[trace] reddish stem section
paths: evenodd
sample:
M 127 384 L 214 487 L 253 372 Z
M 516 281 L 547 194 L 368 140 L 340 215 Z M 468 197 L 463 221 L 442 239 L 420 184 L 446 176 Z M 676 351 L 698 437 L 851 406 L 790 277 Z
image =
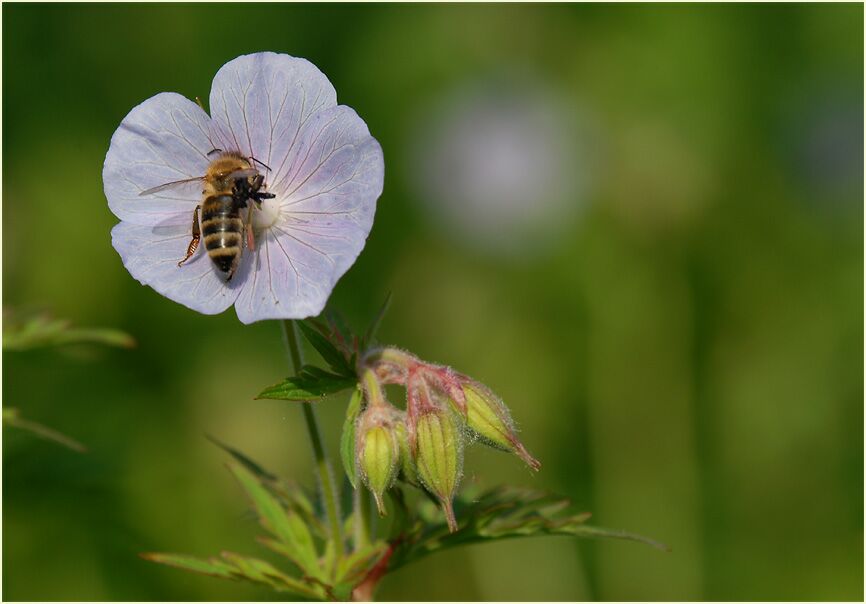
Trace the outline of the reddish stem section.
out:
M 353 590 L 352 595 L 352 601 L 361 602 L 368 602 L 373 601 L 373 595 L 379 582 L 386 573 L 389 561 L 395 549 L 399 545 L 399 540 L 389 545 L 388 549 L 382 557 Z

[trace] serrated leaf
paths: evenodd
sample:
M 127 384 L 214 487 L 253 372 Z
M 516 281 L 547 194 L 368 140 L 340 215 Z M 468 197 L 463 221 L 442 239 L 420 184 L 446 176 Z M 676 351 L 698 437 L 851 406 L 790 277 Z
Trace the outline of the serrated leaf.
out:
M 387 557 L 390 547 L 387 543 L 380 541 L 353 553 L 340 561 L 337 576 L 331 591 L 335 598 L 341 600 L 349 600 L 356 586 L 364 580 L 379 562 L 387 565 Z
M 338 376 L 312 366 L 305 366 L 299 376 L 291 377 L 260 392 L 256 399 L 264 399 L 298 401 L 317 401 L 347 389 L 355 385 L 357 381 L 355 377 Z
M 362 347 L 365 348 L 369 347 L 374 341 L 380 325 L 390 305 L 392 298 L 392 292 L 389 292 L 386 297 L 381 307 L 368 327 L 362 341 Z
M 348 406 L 341 436 L 340 446 L 341 458 L 344 469 L 349 480 L 353 488 L 358 488 L 357 471 L 355 453 L 356 441 L 355 437 L 356 429 L 356 421 L 362 407 L 363 395 L 360 389 L 356 388 L 352 395 Z
M 253 502 L 261 524 L 286 547 L 286 555 L 307 575 L 319 578 L 323 575 L 319 566 L 317 552 L 310 532 L 303 520 L 293 511 L 285 509 L 253 474 L 240 464 L 232 463 L 229 467 Z
M 366 547 L 354 552 L 350 555 L 341 559 L 338 565 L 336 580 L 337 583 L 346 583 L 353 586 L 358 581 L 363 578 L 385 553 L 388 549 L 388 544 L 382 541 L 378 541 Z
M 651 539 L 627 532 L 588 526 L 584 524 L 590 515 L 586 513 L 568 515 L 564 513 L 569 504 L 568 499 L 544 492 L 506 487 L 499 487 L 474 497 L 470 494 L 464 494 L 455 501 L 455 513 L 458 519 L 459 531 L 450 534 L 435 505 L 422 501 L 416 507 L 420 520 L 399 534 L 395 540 L 400 544 L 389 564 L 389 570 L 393 570 L 412 561 L 439 550 L 477 542 L 511 538 L 553 535 L 625 539 L 645 543 L 663 550 L 665 546 Z
M 275 568 L 269 563 L 260 559 L 242 556 L 229 552 L 223 552 L 222 555 L 225 560 L 230 563 L 247 579 L 268 585 L 279 591 L 291 591 L 309 597 L 319 598 L 323 595 L 320 589 L 289 576 Z
M 135 340 L 129 335 L 119 330 L 108 328 L 83 328 L 73 327 L 69 321 L 51 318 L 45 315 L 41 315 L 29 319 L 22 323 L 18 323 L 13 320 L 5 321 L 2 342 L 3 350 L 26 350 L 42 347 L 84 343 L 93 343 L 128 348 L 135 347 Z
M 333 339 L 338 348 L 342 347 L 348 350 L 350 342 L 355 336 L 351 328 L 345 320 L 342 314 L 333 307 L 329 305 L 324 311 L 323 316 L 328 324 L 328 332 L 324 333 Z
M 147 560 L 185 570 L 207 575 L 224 578 L 234 578 L 232 572 L 235 567 L 222 561 L 217 558 L 203 559 L 188 555 L 164 553 L 143 553 L 139 556 Z
M 178 554 L 152 553 L 141 554 L 142 558 L 150 561 L 201 574 L 232 580 L 244 580 L 269 587 L 282 592 L 290 592 L 306 598 L 323 599 L 323 591 L 316 586 L 307 584 L 280 571 L 267 562 L 259 559 L 246 557 L 230 552 L 222 552 L 223 559 L 215 558 L 203 559 L 192 556 Z
M 207 435 L 209 440 L 228 453 L 237 461 L 256 476 L 266 489 L 286 507 L 290 508 L 299 515 L 305 521 L 306 525 L 314 530 L 315 534 L 323 539 L 327 538 L 327 531 L 321 521 L 316 515 L 310 500 L 301 487 L 292 484 L 286 485 L 275 476 L 249 457 L 237 450 L 221 442 L 214 437 Z
M 287 486 L 277 483 L 275 487 L 280 496 L 285 499 L 290 507 L 304 520 L 305 524 L 313 530 L 317 536 L 324 540 L 328 538 L 328 532 L 321 520 L 316 514 L 311 500 L 302 488 L 298 486 Z
M 237 461 L 261 480 L 273 482 L 277 482 L 277 477 L 266 470 L 247 456 L 236 449 L 224 443 L 210 435 L 205 435 L 208 440 L 231 455 Z
M 339 349 L 328 339 L 305 322 L 298 322 L 298 325 L 305 337 L 337 375 L 343 377 L 349 376 L 354 378 L 355 374 L 354 368 L 349 365 L 347 359 Z
M 564 533 L 580 537 L 595 538 L 608 538 L 634 541 L 646 544 L 663 551 L 671 551 L 669 546 L 655 540 L 633 533 L 626 531 L 593 526 L 581 525 L 583 526 L 570 526 L 563 529 Z

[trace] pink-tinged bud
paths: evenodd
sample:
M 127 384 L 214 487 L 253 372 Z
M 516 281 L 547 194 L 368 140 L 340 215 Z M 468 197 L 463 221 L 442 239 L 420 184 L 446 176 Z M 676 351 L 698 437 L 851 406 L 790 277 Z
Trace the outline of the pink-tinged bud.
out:
M 441 501 L 450 532 L 454 532 L 458 529 L 453 510 L 452 500 L 460 480 L 462 468 L 462 435 L 455 424 L 449 412 L 442 409 L 430 408 L 415 419 L 414 432 L 414 445 L 415 461 L 419 476 L 425 487 Z
M 380 515 L 386 515 L 382 496 L 391 485 L 397 473 L 400 450 L 392 418 L 392 409 L 384 407 L 369 407 L 359 420 L 358 428 L 359 434 L 357 445 L 357 460 L 362 479 L 373 495 Z
M 462 385 L 466 403 L 466 421 L 468 428 L 486 444 L 516 454 L 532 469 L 536 471 L 540 469 L 541 463 L 531 456 L 517 437 L 512 418 L 509 411 L 502 401 L 486 388 L 476 382 L 467 382 Z

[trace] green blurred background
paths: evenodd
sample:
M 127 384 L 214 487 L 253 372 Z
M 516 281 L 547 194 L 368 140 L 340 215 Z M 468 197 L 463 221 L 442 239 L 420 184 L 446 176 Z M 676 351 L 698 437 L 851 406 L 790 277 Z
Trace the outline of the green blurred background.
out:
M 381 599 L 589 600 L 863 599 L 863 7 L 859 5 L 502 5 L 3 5 L 3 306 L 21 311 L 45 308 L 78 324 L 119 327 L 138 338 L 134 351 L 81 347 L 4 354 L 4 402 L 86 443 L 90 452 L 80 455 L 8 427 L 3 434 L 3 597 L 7 600 L 196 600 L 277 599 L 266 590 L 192 575 L 144 562 L 136 553 L 157 550 L 209 555 L 223 549 L 262 556 L 244 498 L 206 432 L 238 447 L 278 474 L 312 484 L 310 453 L 300 413 L 288 403 L 251 400 L 255 393 L 288 373 L 276 322 L 242 326 L 231 311 L 216 317 L 200 316 L 138 284 L 123 268 L 108 235 L 115 222 L 102 193 L 101 168 L 111 135 L 130 108 L 162 90 L 206 99 L 217 68 L 239 54 L 266 49 L 309 58 L 329 76 L 342 102 L 357 109 L 385 150 L 386 183 L 366 250 L 335 290 L 331 301 L 360 328 L 391 290 L 395 297 L 381 337 L 431 360 L 453 365 L 492 386 L 510 404 L 528 448 L 545 463 L 537 477 L 503 453 L 470 448 L 465 482 L 488 486 L 504 481 L 562 492 L 602 525 L 640 532 L 671 544 L 669 555 L 634 543 L 538 539 L 489 544 L 438 554 L 385 579 Z M 431 132 L 448 132 L 434 108 L 491 79 L 510 91 L 544 90 L 553 123 L 567 123 L 570 204 L 554 207 L 554 226 L 523 238 L 521 220 L 496 228 L 508 252 L 465 235 L 475 227 L 438 214 L 435 195 L 417 174 Z M 207 351 L 213 342 L 233 341 L 237 367 L 230 379 L 209 372 Z M 328 443 L 335 450 L 345 399 L 321 404 Z M 475 101 L 474 112 L 497 111 L 495 93 Z

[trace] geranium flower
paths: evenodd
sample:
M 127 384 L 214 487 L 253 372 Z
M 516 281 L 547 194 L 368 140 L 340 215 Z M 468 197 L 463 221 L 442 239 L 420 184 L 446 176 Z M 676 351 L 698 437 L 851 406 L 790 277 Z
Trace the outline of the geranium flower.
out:
M 337 280 L 349 269 L 361 251 L 372 226 L 376 201 L 383 188 L 384 166 L 381 148 L 357 114 L 347 106 L 337 105 L 335 90 L 323 73 L 305 59 L 267 52 L 238 57 L 223 66 L 214 77 L 210 97 L 210 117 L 199 105 L 176 93 L 159 93 L 131 110 L 113 136 L 103 170 L 104 189 L 111 211 L 122 221 L 112 229 L 112 242 L 132 276 L 167 297 L 203 314 L 218 314 L 234 304 L 239 319 L 245 323 L 274 318 L 302 318 L 320 314 Z M 261 210 L 253 210 L 255 250 L 245 249 L 236 275 L 228 282 L 209 259 L 202 240 L 196 255 L 180 267 L 191 239 L 194 208 L 202 202 L 202 181 L 194 181 L 144 196 L 140 193 L 166 183 L 203 176 L 214 157 L 212 150 L 236 151 L 259 162 L 255 166 L 265 178 L 265 190 L 275 197 L 263 200 Z

